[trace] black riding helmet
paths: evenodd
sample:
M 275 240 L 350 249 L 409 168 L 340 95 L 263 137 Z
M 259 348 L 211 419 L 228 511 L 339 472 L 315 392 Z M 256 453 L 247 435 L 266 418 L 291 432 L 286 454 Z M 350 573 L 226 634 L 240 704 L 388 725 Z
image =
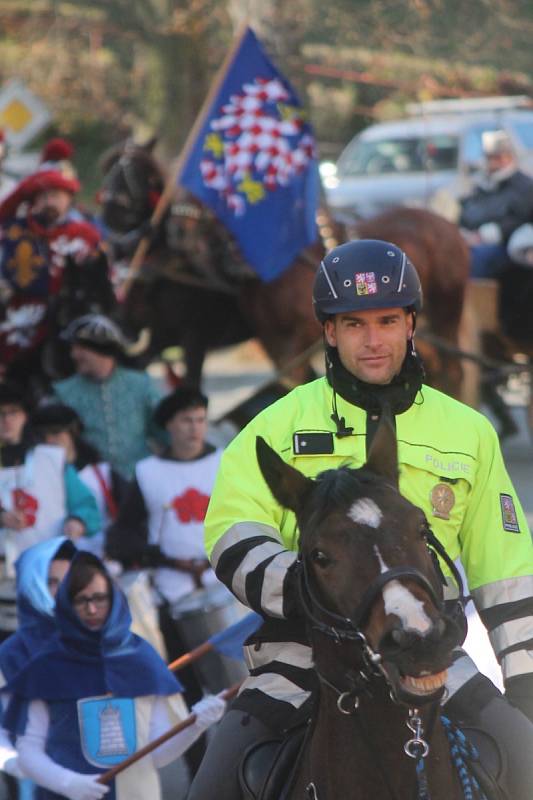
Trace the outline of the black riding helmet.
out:
M 413 265 L 402 250 L 389 242 L 371 239 L 351 241 L 336 247 L 329 252 L 321 263 L 316 276 L 313 291 L 313 303 L 316 316 L 322 324 L 331 316 L 345 312 L 397 307 L 410 308 L 419 313 L 422 307 L 422 291 L 419 277 Z

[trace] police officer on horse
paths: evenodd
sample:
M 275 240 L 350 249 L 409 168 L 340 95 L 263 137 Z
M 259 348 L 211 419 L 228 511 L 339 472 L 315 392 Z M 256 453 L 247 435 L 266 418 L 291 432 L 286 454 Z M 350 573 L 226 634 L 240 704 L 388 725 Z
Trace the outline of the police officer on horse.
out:
M 275 502 L 260 473 L 255 454 L 256 436 L 261 435 L 284 460 L 311 478 L 329 468 L 362 466 L 383 412 L 393 416 L 398 441 L 401 494 L 423 510 L 433 530 L 452 560 L 461 558 L 474 602 L 488 630 L 505 679 L 505 698 L 462 649 L 458 651 L 448 674 L 446 710 L 454 719 L 489 732 L 503 753 L 501 781 L 509 799 L 527 800 L 533 780 L 531 753 L 533 742 L 533 545 L 525 517 L 503 461 L 497 435 L 488 420 L 476 411 L 425 385 L 422 365 L 414 347 L 415 320 L 422 305 L 420 281 L 412 263 L 398 247 L 384 241 L 362 240 L 337 246 L 324 258 L 316 277 L 313 297 L 316 314 L 324 329 L 327 376 L 299 387 L 258 415 L 225 450 L 206 520 L 206 546 L 217 575 L 241 601 L 265 617 L 263 625 L 245 647 L 250 674 L 219 728 L 190 791 L 189 800 L 210 799 L 215 779 L 220 800 L 239 797 L 238 764 L 249 743 L 282 734 L 305 714 L 317 685 L 296 586 L 298 535 L 294 515 Z M 442 565 L 450 600 L 456 588 L 446 565 Z

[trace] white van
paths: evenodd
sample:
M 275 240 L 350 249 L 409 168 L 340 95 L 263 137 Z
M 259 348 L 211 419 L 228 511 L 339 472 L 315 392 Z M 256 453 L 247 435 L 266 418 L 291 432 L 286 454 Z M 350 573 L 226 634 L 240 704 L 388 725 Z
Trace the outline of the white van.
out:
M 533 107 L 528 97 L 508 98 L 504 97 L 441 101 L 411 106 L 413 116 L 401 120 L 374 124 L 355 136 L 343 151 L 334 168 L 322 165 L 321 174 L 327 201 L 334 217 L 344 222 L 370 217 L 396 204 L 431 208 L 435 195 L 445 189 L 456 197 L 469 190 L 469 176 L 483 163 L 482 136 L 484 132 L 503 130 L 510 136 L 523 170 L 533 175 Z

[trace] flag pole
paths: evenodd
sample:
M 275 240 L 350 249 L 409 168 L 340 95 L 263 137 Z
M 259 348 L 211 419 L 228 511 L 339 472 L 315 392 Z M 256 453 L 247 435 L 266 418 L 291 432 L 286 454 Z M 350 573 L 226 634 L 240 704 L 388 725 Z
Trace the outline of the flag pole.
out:
M 193 125 L 189 132 L 184 145 L 179 155 L 173 164 L 169 177 L 154 209 L 150 221 L 152 227 L 156 227 L 161 221 L 174 196 L 176 186 L 183 170 L 183 166 L 190 152 L 199 132 L 204 124 L 214 97 L 216 96 L 249 28 L 247 20 L 239 25 L 235 40 L 218 71 Z M 139 242 L 128 268 L 127 274 L 117 290 L 119 300 L 124 301 L 128 295 L 131 285 L 137 276 L 143 264 L 150 245 L 150 236 L 144 236 Z
M 105 785 L 115 778 L 115 776 L 153 751 L 186 728 L 194 724 L 197 718 L 196 714 L 192 713 L 186 718 L 177 724 L 160 736 L 143 747 L 121 762 L 99 776 L 98 782 Z M 220 699 L 229 700 L 237 694 L 241 684 L 234 684 L 219 695 Z
M 205 654 L 213 650 L 214 646 L 209 640 L 186 653 L 167 665 L 170 671 L 177 671 L 184 668 L 184 667 L 200 658 Z

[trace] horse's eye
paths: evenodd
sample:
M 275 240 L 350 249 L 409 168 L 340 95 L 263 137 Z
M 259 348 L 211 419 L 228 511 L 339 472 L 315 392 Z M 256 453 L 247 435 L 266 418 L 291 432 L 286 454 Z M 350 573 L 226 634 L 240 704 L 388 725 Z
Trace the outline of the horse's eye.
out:
M 321 567 L 327 567 L 331 563 L 331 559 L 322 551 L 316 548 L 311 552 L 311 558 L 314 563 Z

